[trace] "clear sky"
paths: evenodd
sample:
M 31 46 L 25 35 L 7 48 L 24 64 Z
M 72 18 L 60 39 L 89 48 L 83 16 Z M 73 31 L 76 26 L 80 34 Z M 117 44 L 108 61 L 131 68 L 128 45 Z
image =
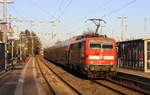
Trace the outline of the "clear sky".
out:
M 127 30 L 124 34 L 124 38 L 129 39 L 137 38 L 141 38 L 146 36 L 150 36 L 150 0 L 13 0 L 14 3 L 9 5 L 8 10 L 8 14 L 10 14 L 14 17 L 17 17 L 18 19 L 33 20 L 60 20 L 60 23 L 56 23 L 56 26 L 52 27 L 52 24 L 47 23 L 45 24 L 36 24 L 38 23 L 33 24 L 32 29 L 35 32 L 39 35 L 43 42 L 44 46 L 48 46 L 58 40 L 63 40 L 67 39 L 72 36 L 82 33 L 88 29 L 96 30 L 95 29 L 95 27 L 93 23 L 89 21 L 85 23 L 86 20 L 90 18 L 101 18 L 105 20 L 106 22 L 105 26 L 103 29 L 103 34 L 105 34 L 116 39 L 120 39 L 121 27 L 121 20 L 116 18 L 119 16 L 128 16 L 128 18 L 124 20 L 126 26 L 126 30 Z M 29 29 L 31 24 L 27 23 L 16 23 L 19 27 L 20 32 L 22 30 Z M 52 32 L 53 30 L 56 35 L 52 40 Z M 0 11 L 2 11 L 2 6 L 1 4 L 1 9 Z M 144 31 L 144 26 L 146 27 Z

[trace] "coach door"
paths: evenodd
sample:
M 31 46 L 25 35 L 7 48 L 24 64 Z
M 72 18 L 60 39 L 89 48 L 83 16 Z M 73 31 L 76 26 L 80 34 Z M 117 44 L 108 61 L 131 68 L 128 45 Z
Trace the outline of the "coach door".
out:
M 146 45 L 146 51 L 147 53 L 146 54 L 147 55 L 147 62 L 146 62 L 146 65 L 147 65 L 147 70 L 146 71 L 150 72 L 150 41 L 145 42 L 148 44 Z M 146 60 L 145 61 L 146 61 Z

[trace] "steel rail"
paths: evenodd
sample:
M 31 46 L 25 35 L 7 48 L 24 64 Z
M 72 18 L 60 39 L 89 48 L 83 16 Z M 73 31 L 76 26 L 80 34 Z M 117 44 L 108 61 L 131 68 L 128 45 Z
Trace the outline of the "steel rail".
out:
M 52 89 L 51 85 L 48 81 L 42 70 L 41 66 L 40 68 L 38 57 L 37 60 L 36 60 L 40 71 L 45 81 L 48 85 L 48 87 L 51 89 L 49 89 L 51 93 L 51 95 L 56 95 L 55 91 Z
M 127 81 L 138 83 L 138 84 L 150 86 L 150 84 L 148 83 L 146 83 L 142 81 L 130 79 L 118 76 L 116 77 L 119 79 L 121 79 Z
M 0 80 L 7 76 L 9 74 L 10 70 L 8 71 L 2 70 L 4 71 L 0 71 Z
M 94 80 L 90 80 L 93 82 L 106 88 L 112 90 L 112 91 L 121 95 L 127 95 L 127 94 L 113 88 L 109 86 L 103 84 Z
M 116 78 L 115 76 L 116 80 L 112 79 L 107 79 L 107 81 L 109 81 L 113 83 L 124 87 L 132 90 L 146 95 L 150 95 L 150 92 L 142 89 L 140 88 L 134 88 L 130 86 L 124 85 L 126 84 L 119 83 L 119 81 L 117 81 L 117 79 L 120 80 L 129 82 L 133 84 L 145 85 L 150 86 L 150 84 L 139 81 L 134 80 L 130 79 L 129 79 L 122 77 L 117 76 Z
M 82 95 L 82 93 L 81 93 L 72 86 L 61 77 L 53 70 L 51 69 L 49 65 L 45 62 L 45 60 L 41 59 L 42 60 L 43 60 L 46 67 L 48 67 L 60 80 L 61 78 L 61 82 L 62 81 L 66 84 L 72 89 L 79 95 Z

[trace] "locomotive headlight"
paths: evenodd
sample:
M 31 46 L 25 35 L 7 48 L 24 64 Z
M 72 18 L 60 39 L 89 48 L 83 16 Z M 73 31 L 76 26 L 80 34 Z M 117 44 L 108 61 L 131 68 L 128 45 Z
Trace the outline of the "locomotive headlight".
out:
M 90 60 L 90 64 L 93 64 L 95 62 L 91 61 Z

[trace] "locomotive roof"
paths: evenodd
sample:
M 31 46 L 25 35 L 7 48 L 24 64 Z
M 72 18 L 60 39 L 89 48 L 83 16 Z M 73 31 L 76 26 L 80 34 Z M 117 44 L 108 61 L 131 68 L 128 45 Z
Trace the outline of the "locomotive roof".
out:
M 75 39 L 76 40 L 80 40 L 86 38 L 101 37 L 106 38 L 108 37 L 106 35 L 102 35 L 93 33 L 88 33 L 90 34 L 85 34 L 76 36 Z

